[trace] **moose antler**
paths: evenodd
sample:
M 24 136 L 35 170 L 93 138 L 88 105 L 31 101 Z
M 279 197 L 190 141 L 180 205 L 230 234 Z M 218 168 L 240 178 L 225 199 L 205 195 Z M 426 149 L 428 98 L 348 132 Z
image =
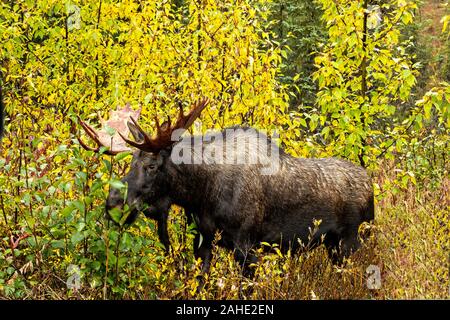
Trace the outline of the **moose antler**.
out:
M 196 102 L 191 109 L 188 114 L 184 115 L 182 105 L 179 106 L 180 110 L 178 117 L 174 125 L 171 124 L 170 118 L 160 126 L 158 118 L 159 117 L 155 116 L 156 128 L 157 132 L 156 137 L 152 138 L 141 128 L 133 117 L 130 116 L 132 123 L 143 137 L 142 142 L 136 142 L 128 139 L 120 131 L 119 134 L 126 143 L 143 151 L 156 153 L 176 142 L 172 140 L 172 134 L 175 130 L 180 129 L 187 130 L 199 116 L 203 109 L 209 104 L 209 98 L 205 98 Z
M 92 148 L 82 141 L 80 137 L 77 136 L 78 141 L 83 148 L 90 151 L 99 152 L 101 147 L 105 147 L 108 149 L 103 153 L 110 155 L 115 155 L 122 152 L 131 150 L 117 134 L 120 133 L 128 134 L 129 130 L 126 124 L 127 118 L 134 116 L 138 118 L 140 114 L 140 110 L 134 111 L 131 109 L 129 103 L 123 108 L 119 108 L 115 111 L 110 111 L 110 118 L 108 121 L 102 120 L 102 129 L 97 131 L 78 117 L 79 122 L 82 127 L 88 136 L 97 144 L 97 148 Z M 112 137 L 107 131 L 106 127 L 115 128 L 116 132 Z

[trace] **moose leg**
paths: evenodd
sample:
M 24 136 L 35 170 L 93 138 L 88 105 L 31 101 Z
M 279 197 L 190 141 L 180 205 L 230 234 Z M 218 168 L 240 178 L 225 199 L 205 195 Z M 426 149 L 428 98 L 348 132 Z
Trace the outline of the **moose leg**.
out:
M 197 254 L 200 244 L 200 235 L 198 230 L 195 230 L 196 233 L 193 242 L 193 249 L 195 257 L 198 258 L 198 254 Z M 192 212 L 185 209 L 186 218 L 186 222 L 185 231 L 187 233 L 189 229 L 189 225 L 190 227 L 194 221 L 193 214 Z
M 340 255 L 340 237 L 334 232 L 330 231 L 326 233 L 324 243 L 327 249 L 328 256 L 334 265 L 339 265 L 341 260 Z
M 197 290 L 198 294 L 203 288 L 204 284 L 204 280 L 203 275 L 209 272 L 212 255 L 212 240 L 208 238 L 201 239 L 201 233 L 196 233 L 194 240 L 194 254 L 196 259 L 200 258 L 202 262 L 202 266 L 201 275 L 197 277 L 198 285 Z
M 168 213 L 167 209 L 166 211 L 162 211 L 155 207 L 151 207 L 144 211 L 144 215 L 148 218 L 150 218 L 157 221 L 158 225 L 158 236 L 160 243 L 164 245 L 167 254 L 170 250 L 171 246 L 167 228 Z
M 167 225 L 169 211 L 171 204 L 171 200 L 168 198 L 164 198 L 149 207 L 144 211 L 144 215 L 148 218 L 155 219 L 158 223 L 158 234 L 159 240 L 164 246 L 167 254 L 170 250 L 171 246 L 167 228 L 168 224 Z
M 210 264 L 212 256 L 212 241 L 210 238 L 204 237 L 201 240 L 201 234 L 197 233 L 194 240 L 194 254 L 196 258 L 196 259 L 201 258 L 202 262 L 202 274 L 207 273 L 209 272 Z
M 234 257 L 237 262 L 241 265 L 242 269 L 242 273 L 245 277 L 249 278 L 253 278 L 254 274 L 254 269 L 249 267 L 251 266 L 250 265 L 257 262 L 257 257 L 253 254 L 252 249 L 253 246 L 248 243 L 243 244 L 245 245 L 235 245 Z
M 254 254 L 252 250 L 252 245 L 248 242 L 244 242 L 244 244 L 235 244 L 234 257 L 237 262 L 241 265 L 242 271 L 242 275 L 246 278 L 253 279 L 255 274 L 255 269 L 250 267 L 251 264 L 257 262 L 257 258 Z M 239 299 L 245 299 L 245 295 L 251 294 L 252 289 L 250 288 L 244 290 L 242 286 L 242 281 L 240 281 L 239 286 Z
M 171 245 L 168 233 L 167 224 L 168 217 L 168 213 L 167 211 L 162 213 L 158 220 L 158 235 L 160 242 L 164 245 L 166 253 L 167 255 L 170 251 L 170 249 Z
M 203 263 L 202 271 L 204 269 L 203 273 L 210 271 L 209 270 L 209 265 L 211 258 L 211 254 L 212 242 L 208 243 L 207 242 L 203 243 L 204 239 L 197 228 L 193 242 L 193 247 L 194 255 L 196 259 L 201 258 Z M 186 232 L 188 231 L 188 226 L 190 226 L 194 221 L 193 217 L 193 213 L 185 209 L 187 219 Z
M 341 240 L 341 248 L 340 248 L 342 258 L 344 258 L 348 257 L 358 249 L 361 245 L 361 244 L 358 238 L 358 229 L 356 226 L 354 229 Z
M 373 217 L 373 198 L 368 204 L 369 209 L 363 208 L 353 203 L 346 204 L 345 209 L 344 209 L 347 213 L 345 216 L 344 227 L 340 234 L 341 238 L 340 251 L 341 260 L 349 256 L 357 250 L 361 245 L 359 234 L 359 227 L 362 222 L 366 221 L 370 221 Z
M 325 240 L 325 246 L 327 247 L 328 255 L 334 265 L 343 265 L 344 258 L 348 257 L 360 247 L 360 243 L 357 236 L 357 227 L 356 230 L 346 230 L 342 235 L 338 235 L 334 233 L 327 233 Z

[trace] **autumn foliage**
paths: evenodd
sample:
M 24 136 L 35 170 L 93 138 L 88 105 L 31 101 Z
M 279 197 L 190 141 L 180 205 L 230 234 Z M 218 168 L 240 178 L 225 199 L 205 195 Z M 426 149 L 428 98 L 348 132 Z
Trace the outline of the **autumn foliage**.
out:
M 298 93 L 293 83 L 304 75 L 298 74 L 290 82 L 282 81 L 291 48 L 273 32 L 273 7 L 278 1 L 248 0 L 124 1 L 40 1 L 3 1 L 0 5 L 0 79 L 6 110 L 5 133 L 0 148 L 0 298 L 90 299 L 221 298 L 292 299 L 341 298 L 448 298 L 449 200 L 449 165 L 450 85 L 439 78 L 419 97 L 412 92 L 422 71 L 419 60 L 408 51 L 415 42 L 402 36 L 406 28 L 414 23 L 418 13 L 417 2 L 408 0 L 374 1 L 316 0 L 313 5 L 321 13 L 325 38 L 313 56 L 308 82 L 313 81 L 318 95 L 313 103 L 297 103 Z M 373 177 L 377 204 L 373 231 L 361 250 L 342 267 L 332 266 L 323 248 L 299 255 L 279 253 L 273 243 L 273 254 L 258 253 L 260 260 L 254 279 L 245 278 L 227 250 L 216 249 L 211 271 L 202 290 L 197 292 L 199 265 L 191 253 L 195 226 L 187 224 L 182 208 L 172 207 L 169 224 L 173 251 L 167 256 L 158 240 L 155 221 L 142 218 L 129 228 L 114 226 L 104 218 L 104 201 L 110 187 L 118 187 L 130 161 L 130 152 L 124 152 L 115 157 L 83 150 L 77 138 L 82 132 L 78 117 L 97 128 L 117 107 L 126 105 L 140 115 L 143 128 L 154 128 L 154 116 L 175 118 L 180 104 L 186 108 L 202 97 L 209 97 L 210 105 L 190 130 L 195 134 L 241 124 L 279 133 L 279 143 L 291 154 L 300 157 L 341 157 L 366 166 Z M 365 269 L 371 264 L 382 269 L 382 287 L 378 290 L 367 289 Z M 77 266 L 81 276 L 80 288 L 67 287 L 68 279 L 73 279 L 73 266 Z M 449 38 L 448 16 L 443 16 L 441 28 L 443 38 Z

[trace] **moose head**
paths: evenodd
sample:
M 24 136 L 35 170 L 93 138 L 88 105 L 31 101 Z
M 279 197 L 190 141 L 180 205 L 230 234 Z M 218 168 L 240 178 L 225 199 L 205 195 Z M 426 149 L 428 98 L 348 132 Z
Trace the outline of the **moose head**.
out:
M 184 114 L 181 104 L 177 120 L 173 124 L 169 118 L 161 126 L 157 116 L 155 116 L 156 134 L 153 138 L 146 133 L 132 116 L 127 123 L 128 129 L 133 137 L 134 141 L 127 138 L 119 129 L 118 133 L 123 141 L 116 140 L 108 144 L 103 132 L 94 129 L 79 118 L 80 124 L 86 133 L 97 144 L 97 148 L 90 147 L 79 138 L 78 139 L 82 147 L 88 150 L 99 152 L 102 147 L 106 148 L 105 154 L 115 155 L 121 152 L 133 150 L 121 142 L 125 142 L 135 149 L 129 172 L 120 180 L 128 186 L 125 200 L 122 190 L 111 188 L 105 206 L 107 214 L 114 209 L 123 209 L 126 203 L 130 211 L 126 221 L 127 224 L 133 222 L 139 213 L 147 206 L 155 206 L 162 211 L 167 210 L 171 203 L 167 199 L 170 177 L 167 164 L 173 144 L 178 141 L 172 138 L 175 132 L 177 137 L 181 136 L 182 132 L 186 131 L 200 115 L 202 111 L 209 103 L 209 99 L 202 99 L 194 104 L 188 113 Z M 148 210 L 150 215 L 153 210 Z M 166 208 L 158 208 L 162 206 Z

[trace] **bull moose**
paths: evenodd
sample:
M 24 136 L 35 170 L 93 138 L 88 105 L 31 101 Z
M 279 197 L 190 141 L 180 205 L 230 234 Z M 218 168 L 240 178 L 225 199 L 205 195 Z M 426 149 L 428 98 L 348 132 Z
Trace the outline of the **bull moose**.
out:
M 372 183 L 365 169 L 348 161 L 333 158 L 311 159 L 293 157 L 277 146 L 269 137 L 254 129 L 247 127 L 236 127 L 216 133 L 190 136 L 174 140 L 175 132 L 183 132 L 189 128 L 209 102 L 206 98 L 194 104 L 188 114 L 184 114 L 182 108 L 175 123 L 171 123 L 170 119 L 161 125 L 156 117 L 156 136 L 150 137 L 131 116 L 128 126 L 134 141 L 118 132 L 126 143 L 135 149 L 129 172 L 122 180 L 128 187 L 126 200 L 120 191 L 112 188 L 106 201 L 106 212 L 116 208 L 122 209 L 125 202 L 132 211 L 127 221 L 131 223 L 141 211 L 158 222 L 159 237 L 166 248 L 170 245 L 167 230 L 167 216 L 170 206 L 174 204 L 183 207 L 188 216 L 192 216 L 203 239 L 200 244 L 198 233 L 195 240 L 194 254 L 202 259 L 204 272 L 208 272 L 215 233 L 220 232 L 218 245 L 233 250 L 235 258 L 246 270 L 249 264 L 257 261 L 252 249 L 259 246 L 261 242 L 278 243 L 283 251 L 298 248 L 301 243 L 308 243 L 313 247 L 321 243 L 325 245 L 333 262 L 337 263 L 357 249 L 360 245 L 358 231 L 360 224 L 374 219 L 374 200 Z M 218 150 L 234 150 L 237 156 L 251 157 L 256 155 L 260 160 L 272 161 L 265 152 L 270 149 L 278 151 L 278 167 L 268 174 L 262 172 L 262 162 L 250 162 L 242 164 L 221 163 L 204 154 L 211 154 L 211 148 Z M 102 147 L 95 130 L 80 119 L 80 123 L 87 133 Z M 179 162 L 177 158 L 181 149 L 184 158 L 192 161 Z M 106 153 L 113 154 L 121 152 L 111 147 Z M 310 233 L 316 222 L 320 222 L 315 233 Z M 192 147 L 197 141 L 203 141 L 200 148 Z M 248 142 L 244 148 L 238 141 L 243 139 Z

